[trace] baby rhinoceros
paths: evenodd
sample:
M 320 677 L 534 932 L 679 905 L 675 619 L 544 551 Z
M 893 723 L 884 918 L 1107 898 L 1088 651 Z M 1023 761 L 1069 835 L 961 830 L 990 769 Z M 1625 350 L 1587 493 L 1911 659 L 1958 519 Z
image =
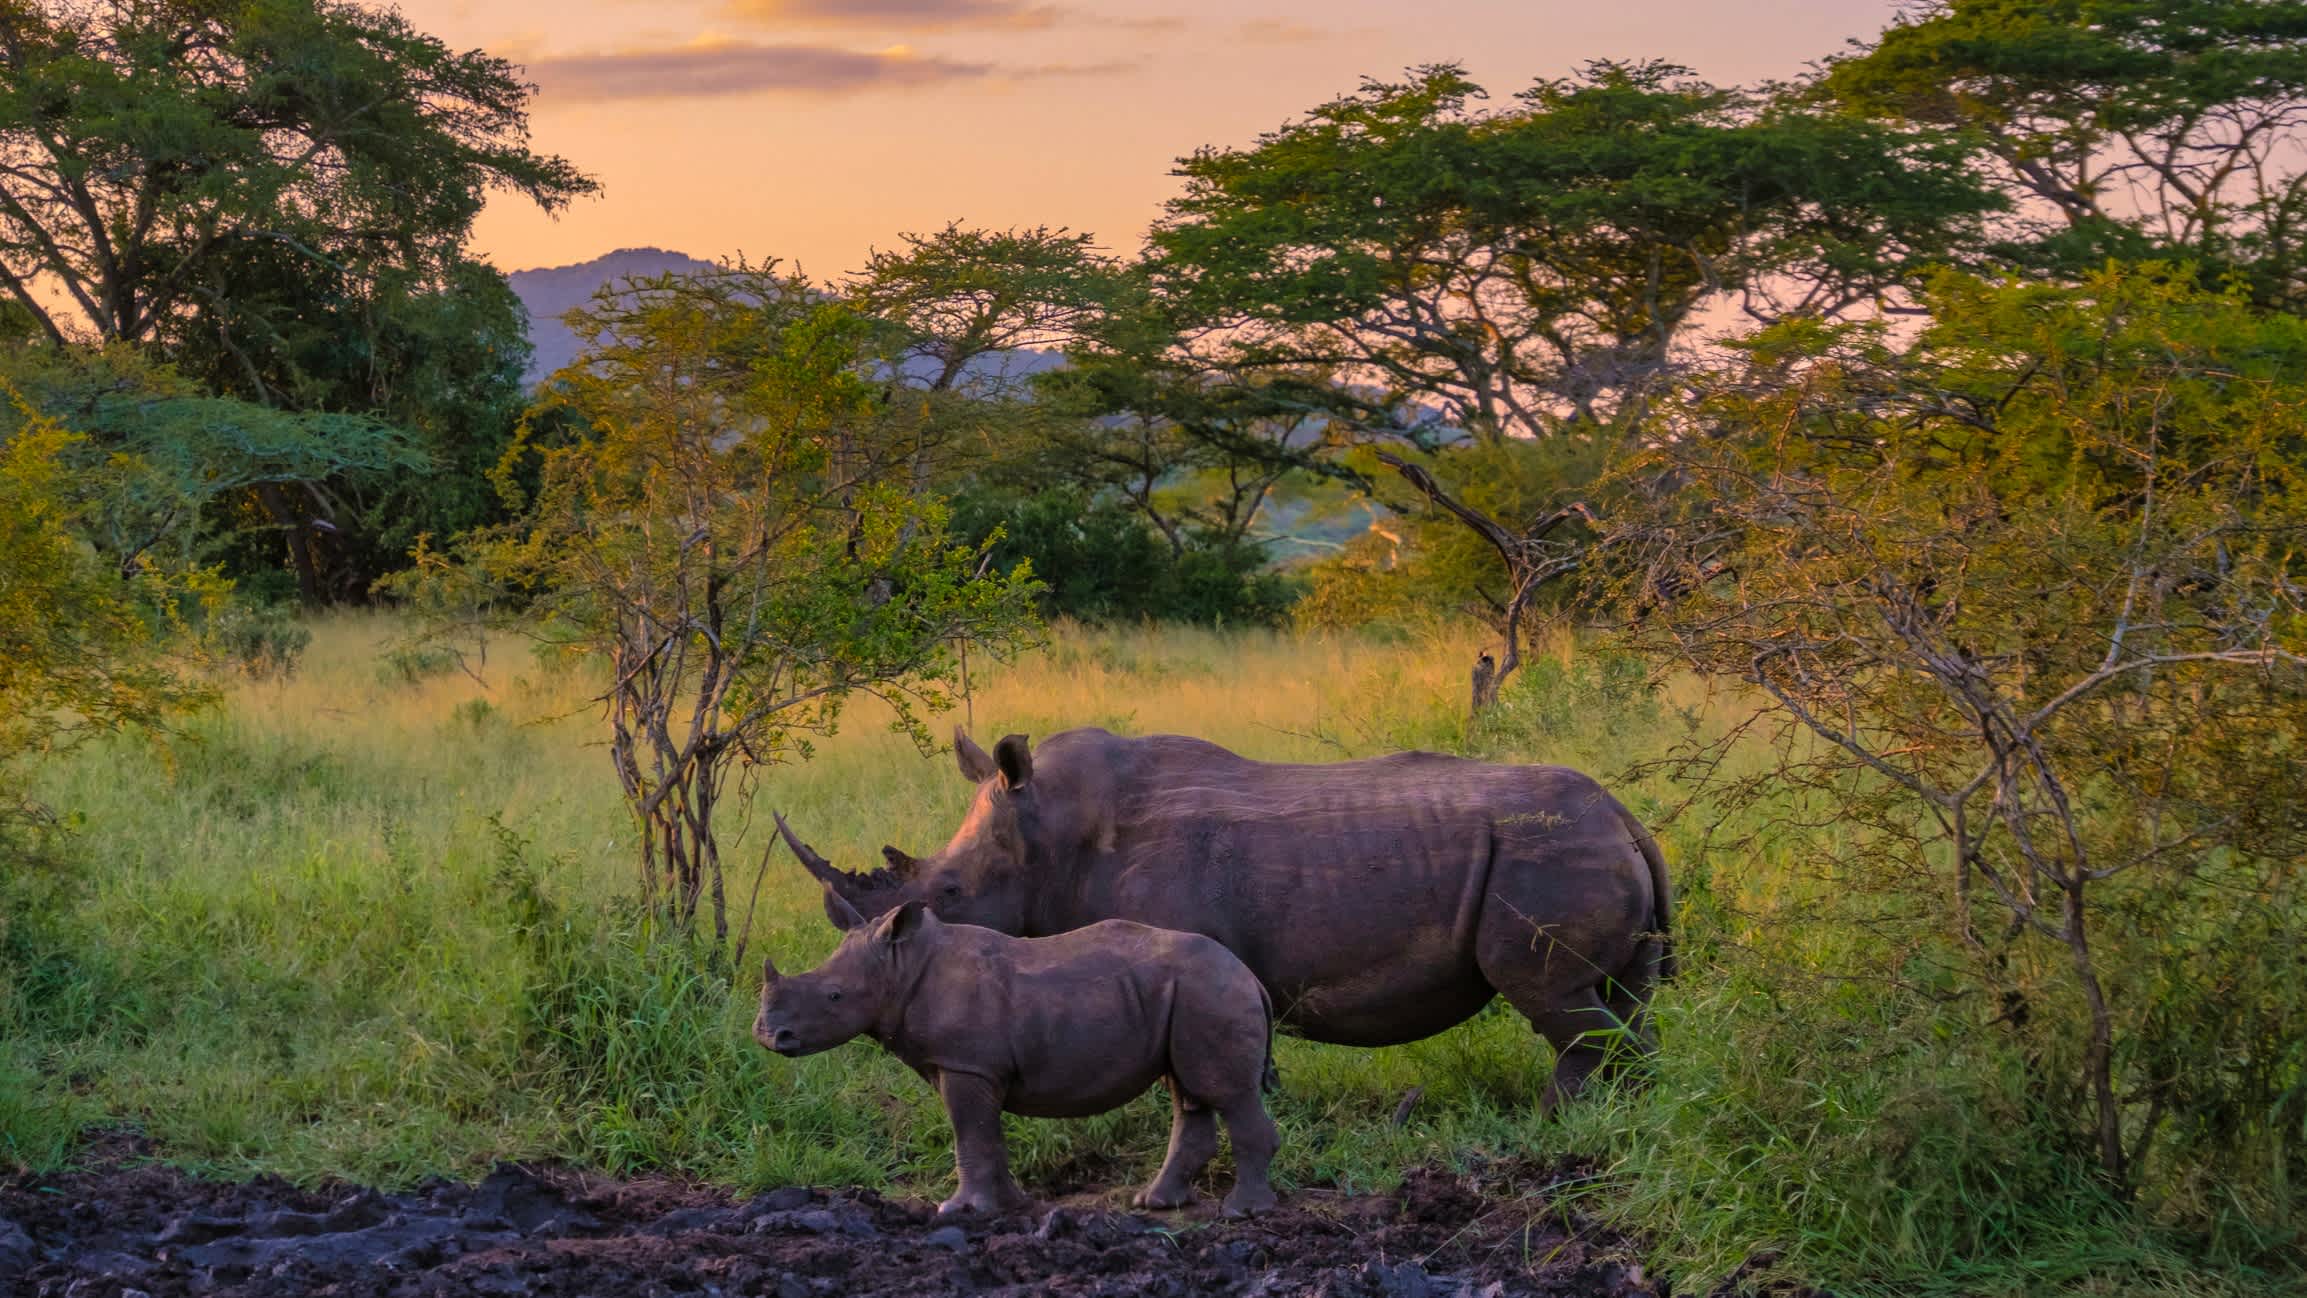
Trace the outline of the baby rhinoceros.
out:
M 1271 1079 L 1271 1007 L 1261 984 L 1241 961 L 1212 938 L 1112 920 L 1049 937 L 1021 939 L 976 926 L 943 923 L 917 900 L 852 929 L 824 964 L 808 973 L 782 977 L 767 960 L 755 1039 L 780 1055 L 798 1058 L 867 1034 L 940 1090 L 954 1130 L 959 1187 L 938 1212 L 1004 1212 L 1029 1203 L 1009 1172 L 1000 1114 L 1074 1118 L 1113 1110 L 1165 1078 L 1173 1096 L 1173 1124 L 1166 1162 L 1134 1202 L 1153 1209 L 1181 1206 L 1192 1197 L 1191 1183 L 1217 1151 L 1215 1116 L 1222 1116 L 1233 1137 L 1238 1178 L 1224 1205 L 1229 1214 L 1257 1212 L 1275 1205 L 1267 1170 L 1279 1138 L 1260 1098 Z

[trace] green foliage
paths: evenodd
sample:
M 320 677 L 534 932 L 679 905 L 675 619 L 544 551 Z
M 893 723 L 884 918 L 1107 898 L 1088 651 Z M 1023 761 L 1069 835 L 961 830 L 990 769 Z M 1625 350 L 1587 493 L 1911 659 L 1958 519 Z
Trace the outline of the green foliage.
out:
M 1771 275 L 1805 280 L 1797 295 L 1805 309 L 1864 300 L 1944 256 L 1991 201 L 1964 176 L 1956 150 L 1866 124 L 1778 108 L 1693 80 L 1673 65 L 1593 63 L 1581 77 L 1540 82 L 1498 111 L 1474 109 L 1486 93 L 1451 65 L 1418 69 L 1403 83 L 1372 82 L 1239 150 L 1204 149 L 1180 165 L 1187 184 L 1155 236 L 1157 282 L 1209 319 L 1237 326 L 1213 344 L 1243 364 L 1314 364 L 1343 381 L 1300 388 L 1303 400 L 1351 412 L 1358 424 L 1420 436 L 1451 428 L 1484 440 L 1551 432 L 1566 421 L 1607 424 L 1634 418 L 1666 367 L 1671 346 L 1701 305 L 1723 291 L 1762 290 Z
M 1529 440 L 1569 437 L 1603 444 L 1638 434 L 1671 384 L 1684 336 L 1706 307 L 1734 294 L 1757 315 L 1833 312 L 1898 294 L 1928 267 L 1973 247 L 1978 223 L 1999 201 L 1967 176 L 1956 142 L 1707 84 L 1672 64 L 1594 62 L 1578 77 L 1540 81 L 1500 109 L 1454 65 L 1419 68 L 1401 83 L 1372 82 L 1241 149 L 1205 149 L 1180 165 L 1186 187 L 1155 234 L 1149 274 L 1172 313 L 1196 323 L 1189 351 L 1271 417 L 1318 421 L 1320 443 L 1396 448 L 1332 469 L 1362 482 L 1389 468 L 1467 534 L 1453 543 L 1428 528 L 1422 555 L 1492 610 L 1503 650 L 1473 686 L 1477 709 L 1519 668 L 1525 619 L 1550 582 L 1582 565 L 1578 501 L 1563 493 L 1514 517 L 1468 503 L 1494 466 L 1452 461 Z M 1424 604 L 1394 572 L 1402 549 L 1365 541 L 1336 564 L 1309 614 L 1328 621 Z
M 490 190 L 512 190 L 552 211 L 595 186 L 566 162 L 527 149 L 527 86 L 513 63 L 478 52 L 454 52 L 392 11 L 338 0 L 268 0 L 226 5 L 98 0 L 80 5 L 7 5 L 0 18 L 0 144 L 15 180 L 0 211 L 0 287 L 47 341 L 137 345 L 171 358 L 192 383 L 178 403 L 223 395 L 304 418 L 221 408 L 142 412 L 123 430 L 163 475 L 141 504 L 185 531 L 184 506 L 221 537 L 235 574 L 278 571 L 283 550 L 306 603 L 360 596 L 420 531 L 466 527 L 490 517 L 479 469 L 498 458 L 520 401 L 521 317 L 499 275 L 464 259 L 471 226 Z M 175 469 L 188 460 L 230 480 L 189 495 Z M 430 463 L 440 478 L 405 472 Z
M 1231 547 L 1192 533 L 1175 549 L 1134 511 L 1110 499 L 1055 486 L 1023 497 L 976 489 L 955 500 L 952 530 L 961 541 L 986 547 L 996 570 L 1027 570 L 1042 587 L 1039 603 L 1045 616 L 1094 623 L 1148 620 L 1236 626 L 1273 624 L 1285 617 L 1294 594 L 1290 580 L 1265 568 L 1263 555 L 1247 545 Z
M 1338 631 L 1371 626 L 1411 629 L 1469 617 L 1495 621 L 1512 579 L 1497 551 L 1456 518 L 1433 508 L 1421 509 L 1419 498 L 1397 487 L 1374 492 L 1393 516 L 1351 543 L 1343 553 L 1308 564 L 1309 590 L 1295 614 L 1304 625 Z M 1510 525 L 1522 525 L 1571 499 L 1595 497 L 1606 459 L 1606 443 L 1590 434 L 1458 446 L 1427 460 L 1456 499 Z
M 989 232 L 952 223 L 934 235 L 906 235 L 903 251 L 877 251 L 846 287 L 861 311 L 893 326 L 901 335 L 894 366 L 905 381 L 933 392 L 962 392 L 983 400 L 1009 400 L 1024 394 L 1025 380 L 1005 368 L 1024 359 L 1014 352 L 1064 349 L 1096 330 L 1125 283 L 1121 268 L 1097 250 L 1091 235 L 1042 228 Z
M 283 552 L 301 595 L 334 601 L 363 599 L 376 579 L 404 567 L 419 537 L 448 537 L 506 516 L 489 476 L 509 446 L 530 398 L 523 377 L 529 354 L 525 312 L 500 273 L 487 266 L 458 261 L 435 278 L 394 271 L 355 285 L 336 275 L 323 285 L 310 267 L 279 265 L 235 273 L 233 293 L 211 309 L 232 319 L 213 333 L 187 336 L 172 347 L 177 367 L 249 402 L 304 411 L 356 411 L 404 449 L 386 460 L 366 449 L 374 435 L 339 416 L 308 415 L 301 422 L 324 435 L 330 457 L 306 467 L 311 475 L 265 489 L 225 493 L 199 520 L 218 539 L 221 559 L 234 574 L 281 573 Z
M 921 492 L 923 431 L 901 396 L 873 379 L 887 362 L 880 323 L 771 268 L 735 265 L 714 276 L 674 277 L 606 289 L 572 320 L 591 348 L 553 381 L 542 410 L 562 416 L 572 440 L 538 448 L 539 487 L 516 521 L 466 535 L 453 563 L 432 554 L 398 589 L 466 602 L 517 601 L 515 616 L 568 654 L 598 657 L 615 673 L 607 698 L 614 769 L 637 825 L 645 896 L 686 927 L 706 900 L 717 940 L 731 928 L 713 813 L 727 782 L 749 769 L 806 755 L 808 736 L 832 733 L 851 694 L 869 693 L 898 707 L 897 724 L 928 744 L 914 706 L 941 707 L 960 643 L 1008 644 L 1030 619 L 1030 575 L 983 576 L 980 552 L 948 542 L 944 503 Z
M 311 631 L 287 609 L 276 605 L 259 606 L 237 601 L 210 614 L 201 630 L 204 642 L 225 661 L 254 678 L 293 676 L 299 658 L 311 642 Z
M 2275 1239 L 2208 1241 L 2159 1222 L 2118 1199 L 2069 1149 L 2039 1137 L 2054 1125 L 2018 1052 L 1983 1048 L 1965 1014 L 1906 989 L 1850 980 L 1844 968 L 1853 947 L 1812 941 L 1792 916 L 1765 902 L 1727 933 L 1740 943 L 1719 958 L 1684 967 L 1676 1005 L 1659 1022 L 1669 1048 L 1647 1093 L 1570 1115 L 1575 1144 L 1601 1151 L 1610 1172 L 1590 1202 L 1615 1219 L 1649 1230 L 1680 1275 L 1711 1277 L 1745 1268 L 1756 1288 L 1789 1281 L 1850 1294 L 2019 1295 L 2059 1294 L 2258 1295 L 2290 1292 L 2302 1279 Z
M 1726 778 L 1698 753 L 1685 774 L 1729 799 L 1784 799 L 1789 830 L 1831 811 L 1846 837 L 1815 864 L 1816 907 L 1797 912 L 1805 929 L 1863 928 L 1841 973 L 1968 1007 L 1933 1020 L 1950 1050 L 2024 1061 L 2032 1137 L 2187 1230 L 2281 1247 L 2307 1216 L 2307 1149 L 2298 1140 L 2307 1078 L 2307 1000 L 2297 982 L 2307 834 L 2291 790 L 2307 729 L 2307 609 L 2300 596 L 2307 527 L 2301 411 L 2307 404 L 2307 321 L 2257 312 L 2243 296 L 2193 289 L 2190 271 L 2110 270 L 2070 289 L 1942 278 L 1929 294 L 1933 323 L 1907 347 L 1877 328 L 1790 328 L 1753 340 L 1750 363 L 1710 383 L 1699 413 L 1710 435 L 1658 444 L 1627 472 L 1682 488 L 1612 538 L 1647 561 L 1629 591 L 1638 645 L 1764 691 L 1783 730 L 1778 762 Z
M 180 571 L 216 563 L 236 546 L 270 549 L 281 532 L 259 502 L 262 495 L 355 474 L 417 479 L 432 462 L 404 431 L 369 415 L 294 412 L 206 393 L 175 369 L 121 344 L 99 349 L 59 348 L 28 342 L 0 350 L 0 370 L 39 408 L 81 435 L 69 448 L 82 535 L 124 574 L 152 567 Z
M 376 675 L 380 682 L 415 685 L 432 678 L 446 675 L 458 669 L 460 658 L 452 646 L 432 642 L 421 637 L 394 643 L 379 658 Z
M 105 340 L 139 341 L 178 329 L 219 330 L 227 318 L 210 314 L 253 258 L 278 250 L 324 275 L 439 270 L 454 261 L 489 188 L 508 188 L 552 209 L 595 187 L 567 163 L 526 149 L 527 88 L 513 63 L 478 52 L 459 53 L 413 30 L 398 13 L 329 0 L 266 0 L 226 6 L 101 0 L 75 5 L 12 5 L 6 10 L 0 136 L 23 183 L 0 213 L 0 256 L 7 260 L 7 287 L 54 338 L 81 328 Z M 36 274 L 55 277 L 69 302 L 68 317 L 29 287 Z
M 216 598 L 222 591 L 201 573 L 166 577 L 148 570 L 125 575 L 94 553 L 78 535 L 85 505 L 75 496 L 68 458 L 80 437 L 35 410 L 14 388 L 3 388 L 0 415 L 0 764 L 13 764 L 30 752 L 51 750 L 99 733 L 157 726 L 206 696 L 165 657 L 166 612 L 180 596 Z M 26 809 L 0 805 L 0 814 Z
M 2301 217 L 2307 213 L 2307 170 L 2284 140 L 2299 130 L 2307 89 L 2307 4 L 2284 0 L 1937 0 L 1910 9 L 1869 48 L 1835 61 L 1817 84 L 1826 96 L 1867 118 L 1961 133 L 1986 174 L 2024 204 L 1997 251 L 2020 264 L 2071 280 L 2109 259 L 2173 258 L 2198 264 L 2209 285 L 2238 273 L 2259 303 L 2295 309 L 2302 300 Z
M 949 485 L 960 503 L 956 533 L 976 545 L 992 541 L 1005 571 L 1026 559 L 1051 586 L 1041 601 L 1046 611 L 1095 620 L 1138 618 L 1271 621 L 1286 596 L 1281 579 L 1264 573 L 1253 528 L 1284 477 L 1300 462 L 1282 443 L 1295 419 L 1277 419 L 1173 362 L 1178 330 L 1151 301 L 1142 276 L 1097 252 L 1088 236 L 1044 229 L 991 232 L 951 226 L 933 237 L 909 236 L 902 252 L 879 253 L 847 287 L 859 309 L 887 327 L 891 371 L 908 392 L 892 413 L 913 412 L 921 439 L 916 482 Z M 1052 367 L 1059 346 L 1067 363 Z

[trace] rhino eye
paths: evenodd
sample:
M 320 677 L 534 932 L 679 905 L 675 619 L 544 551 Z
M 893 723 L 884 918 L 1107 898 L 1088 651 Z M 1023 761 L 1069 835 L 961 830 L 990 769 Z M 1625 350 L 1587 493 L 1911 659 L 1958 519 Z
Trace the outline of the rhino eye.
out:
M 961 887 L 955 883 L 946 883 L 942 889 L 942 895 L 948 898 L 958 898 L 961 894 Z
M 842 992 L 836 988 L 828 992 L 828 1001 L 837 1002 L 842 999 Z

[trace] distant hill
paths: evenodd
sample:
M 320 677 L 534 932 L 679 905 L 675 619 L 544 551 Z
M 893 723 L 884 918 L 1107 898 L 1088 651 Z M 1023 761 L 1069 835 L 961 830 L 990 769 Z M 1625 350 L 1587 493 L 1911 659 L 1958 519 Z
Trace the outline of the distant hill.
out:
M 576 265 L 514 271 L 507 276 L 508 284 L 527 309 L 533 356 L 524 380 L 532 385 L 576 359 L 581 344 L 560 318 L 568 311 L 586 304 L 601 287 L 633 278 L 716 270 L 715 263 L 670 250 L 649 247 L 621 249 Z M 1024 383 L 1031 375 L 1063 366 L 1065 358 L 1058 352 L 1024 349 L 982 357 L 966 371 L 974 380 L 1007 388 Z M 917 359 L 904 366 L 907 374 L 925 379 L 937 372 L 934 363 Z
M 575 359 L 579 349 L 577 338 L 560 319 L 567 311 L 586 304 L 600 287 L 629 278 L 714 270 L 714 263 L 676 252 L 652 247 L 620 249 L 575 265 L 515 271 L 506 276 L 511 288 L 527 309 L 534 354 L 525 378 L 531 385 Z
M 717 264 L 675 251 L 648 247 L 620 249 L 579 264 L 514 271 L 506 279 L 528 312 L 533 356 L 524 380 L 531 385 L 575 360 L 580 342 L 560 318 L 567 312 L 586 304 L 600 287 L 632 278 L 712 271 Z M 1274 557 L 1285 565 L 1332 552 L 1344 541 L 1366 529 L 1369 511 L 1346 509 L 1326 497 L 1319 502 L 1305 497 L 1278 500 L 1270 504 L 1265 531 L 1275 538 Z M 979 391 L 1000 390 L 1021 394 L 1030 376 L 1062 367 L 1066 362 L 1062 352 L 1021 349 L 980 357 L 965 371 Z M 916 356 L 903 366 L 905 374 L 924 382 L 936 373 L 935 363 Z M 1290 438 L 1294 444 L 1320 435 L 1312 423 Z

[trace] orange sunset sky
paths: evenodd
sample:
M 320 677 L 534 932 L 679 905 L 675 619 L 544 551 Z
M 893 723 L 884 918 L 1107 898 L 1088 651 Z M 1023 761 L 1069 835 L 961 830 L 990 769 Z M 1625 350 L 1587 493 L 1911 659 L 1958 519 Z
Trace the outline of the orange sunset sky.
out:
M 603 181 L 604 193 L 552 219 L 512 196 L 495 198 L 477 226 L 479 250 L 506 270 L 582 261 L 619 247 L 651 244 L 707 257 L 776 255 L 821 278 L 856 268 L 869 249 L 954 219 L 985 226 L 1045 224 L 1095 232 L 1108 247 L 1130 252 L 1173 189 L 1172 160 L 1204 144 L 1239 145 L 1360 81 L 1422 62 L 1459 61 L 1498 97 L 1593 58 L 1664 57 L 1723 84 L 1786 76 L 1887 23 L 1897 0 L 1342 0 L 1324 5 L 1242 0 L 400 0 L 413 24 L 460 48 L 482 47 L 521 62 L 540 88 L 533 115 L 534 146 L 567 157 Z

